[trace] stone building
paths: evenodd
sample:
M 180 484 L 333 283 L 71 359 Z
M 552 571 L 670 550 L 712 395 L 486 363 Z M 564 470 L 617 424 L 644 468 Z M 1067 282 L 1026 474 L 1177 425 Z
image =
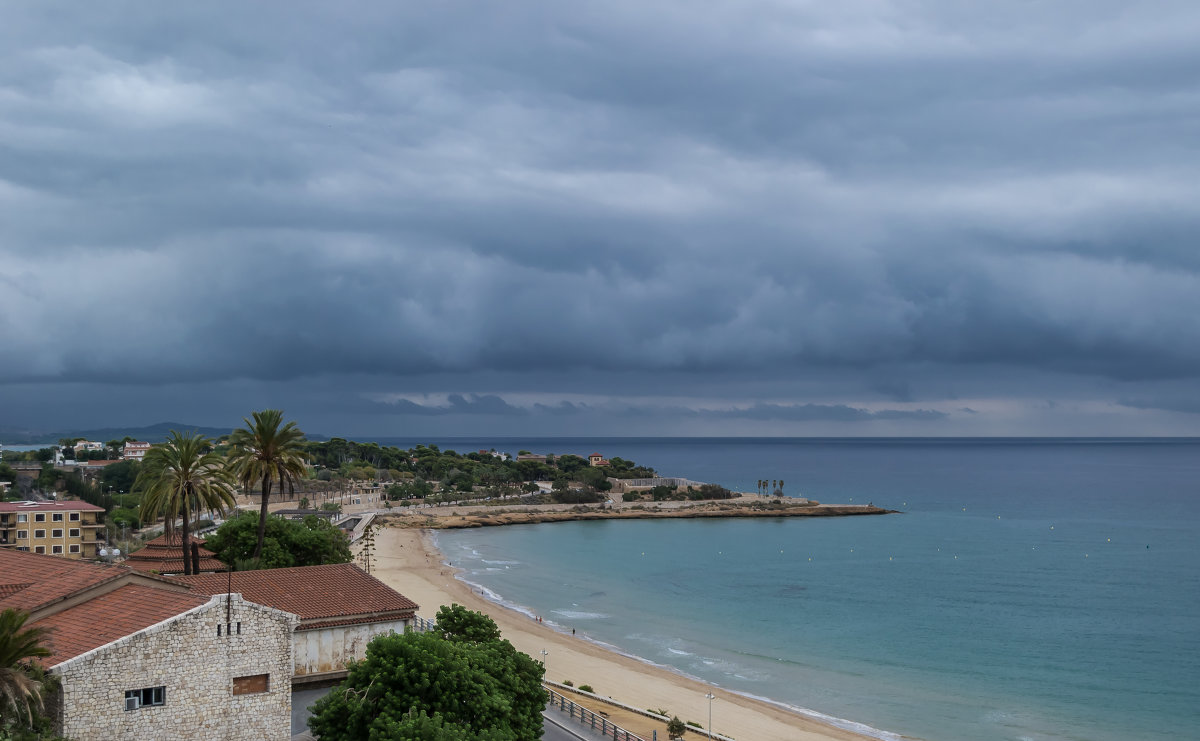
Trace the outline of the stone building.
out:
M 283 739 L 289 737 L 292 684 L 341 677 L 350 658 L 363 658 L 368 640 L 381 633 L 404 630 L 414 619 L 417 605 L 351 564 L 169 578 L 116 565 L 77 561 L 0 548 L 0 610 L 12 608 L 30 613 L 28 625 L 48 628 L 50 655 L 41 663 L 61 678 L 62 690 L 57 713 L 63 735 L 76 741 L 91 739 Z
M 237 593 L 208 597 L 129 586 L 54 615 L 36 624 L 54 630 L 54 654 L 45 662 L 61 680 L 60 722 L 62 736 L 73 739 L 120 739 L 154 741 L 165 738 L 200 739 L 284 739 L 290 736 L 292 647 L 291 633 L 299 619 L 294 615 L 246 601 Z M 108 643 L 87 629 L 89 625 L 117 622 L 131 633 Z M 187 608 L 144 627 L 135 627 L 151 617 Z
M 231 589 L 244 595 L 246 599 L 298 615 L 299 621 L 293 635 L 293 684 L 311 683 L 344 677 L 349 659 L 364 659 L 367 644 L 376 636 L 390 632 L 403 633 L 412 623 L 418 605 L 352 564 L 328 565 L 174 577 L 178 581 L 191 586 L 195 592 L 216 595 Z

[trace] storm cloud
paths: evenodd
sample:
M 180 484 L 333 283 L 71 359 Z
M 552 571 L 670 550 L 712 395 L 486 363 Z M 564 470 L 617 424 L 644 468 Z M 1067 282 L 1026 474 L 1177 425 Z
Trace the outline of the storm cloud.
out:
M 433 432 L 884 434 L 1195 434 L 1200 427 L 1192 391 L 1200 373 L 1200 152 L 1194 142 L 1200 107 L 1200 5 L 1167 1 L 1136 5 L 1106 0 L 981 7 L 951 2 L 616 2 L 597 3 L 349 3 L 27 5 L 8 10 L 0 36 L 0 428 L 151 422 L 187 414 L 194 424 L 235 424 L 251 407 L 283 406 L 307 427 L 333 434 L 385 434 L 400 425 Z

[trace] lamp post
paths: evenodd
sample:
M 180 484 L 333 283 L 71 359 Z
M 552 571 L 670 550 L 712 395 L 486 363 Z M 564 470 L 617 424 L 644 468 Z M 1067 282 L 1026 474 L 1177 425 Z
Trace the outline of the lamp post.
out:
M 705 694 L 709 702 L 708 725 L 708 734 L 710 739 L 713 739 L 712 718 L 712 700 L 716 697 L 710 692 Z
M 549 681 L 548 668 L 548 652 L 546 649 L 542 649 L 540 653 L 543 657 L 543 667 L 546 681 Z

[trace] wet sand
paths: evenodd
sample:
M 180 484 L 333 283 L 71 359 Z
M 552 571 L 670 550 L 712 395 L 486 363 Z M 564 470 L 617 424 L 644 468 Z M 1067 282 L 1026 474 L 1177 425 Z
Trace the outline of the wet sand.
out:
M 662 708 L 683 719 L 707 723 L 709 706 L 705 694 L 711 691 L 716 697 L 712 706 L 713 731 L 745 741 L 861 741 L 870 737 L 822 723 L 764 702 L 750 699 L 601 648 L 593 643 L 553 629 L 526 616 L 485 599 L 455 577 L 456 570 L 447 566 L 425 530 L 382 527 L 376 535 L 376 565 L 373 574 L 420 605 L 419 615 L 432 619 L 440 605 L 456 603 L 489 614 L 516 648 L 540 660 L 545 649 L 548 679 L 555 681 L 570 680 L 576 685 L 590 684 L 598 694 L 638 708 Z M 688 735 L 702 739 L 704 732 L 694 730 Z

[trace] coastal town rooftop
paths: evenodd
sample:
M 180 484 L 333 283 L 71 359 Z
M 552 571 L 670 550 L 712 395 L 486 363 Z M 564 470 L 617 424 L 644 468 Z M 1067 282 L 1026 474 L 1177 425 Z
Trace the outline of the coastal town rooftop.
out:
M 413 617 L 418 606 L 414 602 L 352 564 L 325 565 L 227 573 L 215 573 L 172 577 L 177 581 L 189 585 L 195 592 L 212 595 L 224 593 L 229 590 L 243 594 L 245 599 L 298 615 L 301 621 L 299 628 L 304 630 L 351 624 L 377 622 L 391 618 L 404 619 Z

